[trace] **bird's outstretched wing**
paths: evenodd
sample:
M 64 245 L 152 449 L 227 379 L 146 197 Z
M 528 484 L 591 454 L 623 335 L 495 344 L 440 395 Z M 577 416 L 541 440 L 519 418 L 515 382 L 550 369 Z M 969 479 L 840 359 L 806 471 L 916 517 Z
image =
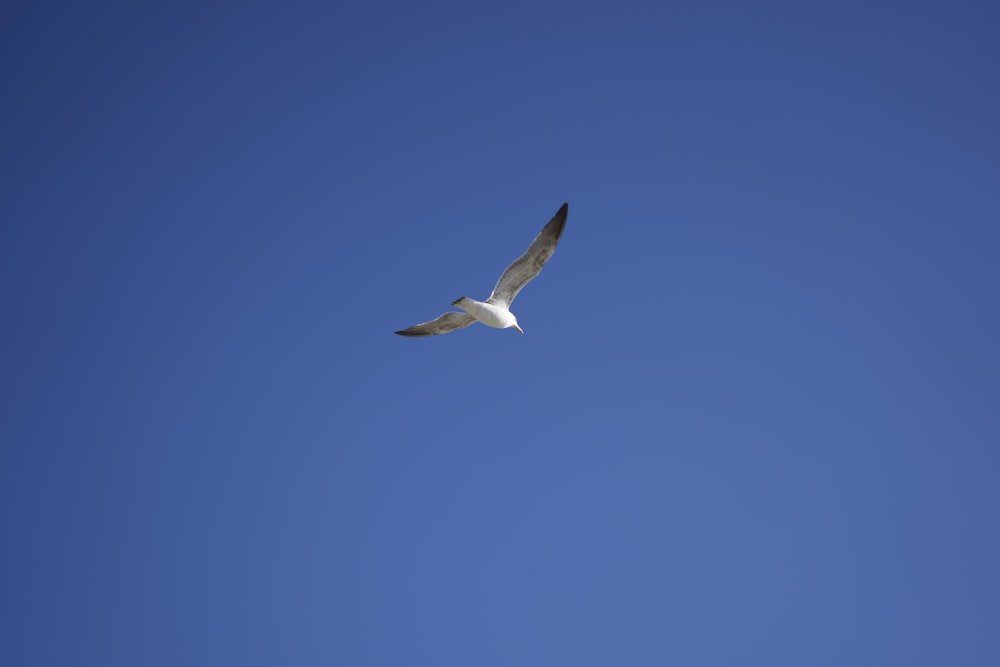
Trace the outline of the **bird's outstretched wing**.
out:
M 538 275 L 544 265 L 553 253 L 564 229 L 568 212 L 568 203 L 564 203 L 555 215 L 545 226 L 526 251 L 506 269 L 499 279 L 486 303 L 488 303 L 508 308 L 518 293 L 527 283 Z
M 462 312 L 446 312 L 437 318 L 431 321 L 415 325 L 403 330 L 397 331 L 395 333 L 403 336 L 420 337 L 443 334 L 460 329 L 465 328 L 477 320 L 473 316 Z

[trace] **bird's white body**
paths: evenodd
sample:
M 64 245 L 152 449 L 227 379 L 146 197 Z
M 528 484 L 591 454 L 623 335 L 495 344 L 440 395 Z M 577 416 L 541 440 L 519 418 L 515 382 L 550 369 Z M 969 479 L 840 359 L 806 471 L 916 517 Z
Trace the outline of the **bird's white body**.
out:
M 503 329 L 513 327 L 517 327 L 517 318 L 506 308 L 466 297 L 462 297 L 454 302 L 453 305 L 473 316 L 478 321 L 491 327 Z

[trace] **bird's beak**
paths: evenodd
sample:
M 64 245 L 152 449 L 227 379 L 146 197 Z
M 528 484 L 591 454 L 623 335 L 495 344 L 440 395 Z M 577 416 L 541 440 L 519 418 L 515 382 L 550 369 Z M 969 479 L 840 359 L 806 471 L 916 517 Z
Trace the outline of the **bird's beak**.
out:
M 520 326 L 518 324 L 514 324 L 513 327 L 517 329 L 519 332 L 523 334 L 524 333 Z

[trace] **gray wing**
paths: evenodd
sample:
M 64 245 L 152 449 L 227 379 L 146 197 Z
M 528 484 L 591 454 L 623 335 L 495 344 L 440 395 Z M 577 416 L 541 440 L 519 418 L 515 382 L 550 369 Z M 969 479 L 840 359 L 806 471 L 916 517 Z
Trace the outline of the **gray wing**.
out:
M 394 332 L 399 335 L 414 337 L 422 337 L 443 334 L 464 328 L 476 321 L 473 316 L 462 312 L 446 312 L 434 320 L 412 326 L 406 329 Z
M 531 280 L 537 276 L 554 251 L 564 229 L 568 212 L 568 203 L 564 203 L 555 215 L 545 226 L 531 244 L 525 253 L 512 263 L 500 277 L 487 302 L 493 304 L 508 307 L 522 288 Z

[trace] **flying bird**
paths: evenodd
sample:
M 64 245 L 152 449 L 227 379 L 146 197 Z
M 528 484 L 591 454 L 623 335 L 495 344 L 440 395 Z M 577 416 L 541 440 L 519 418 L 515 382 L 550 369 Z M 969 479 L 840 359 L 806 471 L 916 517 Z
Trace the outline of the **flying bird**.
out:
M 523 334 L 516 317 L 509 309 L 512 302 L 523 287 L 540 273 L 541 269 L 552 255 L 565 227 L 568 211 L 568 203 L 564 203 L 555 215 L 544 227 L 525 252 L 504 271 L 497 282 L 489 298 L 484 303 L 464 296 L 456 300 L 451 304 L 465 312 L 447 312 L 432 321 L 421 323 L 395 333 L 402 336 L 421 337 L 443 334 L 467 327 L 477 321 L 495 328 L 514 328 Z

